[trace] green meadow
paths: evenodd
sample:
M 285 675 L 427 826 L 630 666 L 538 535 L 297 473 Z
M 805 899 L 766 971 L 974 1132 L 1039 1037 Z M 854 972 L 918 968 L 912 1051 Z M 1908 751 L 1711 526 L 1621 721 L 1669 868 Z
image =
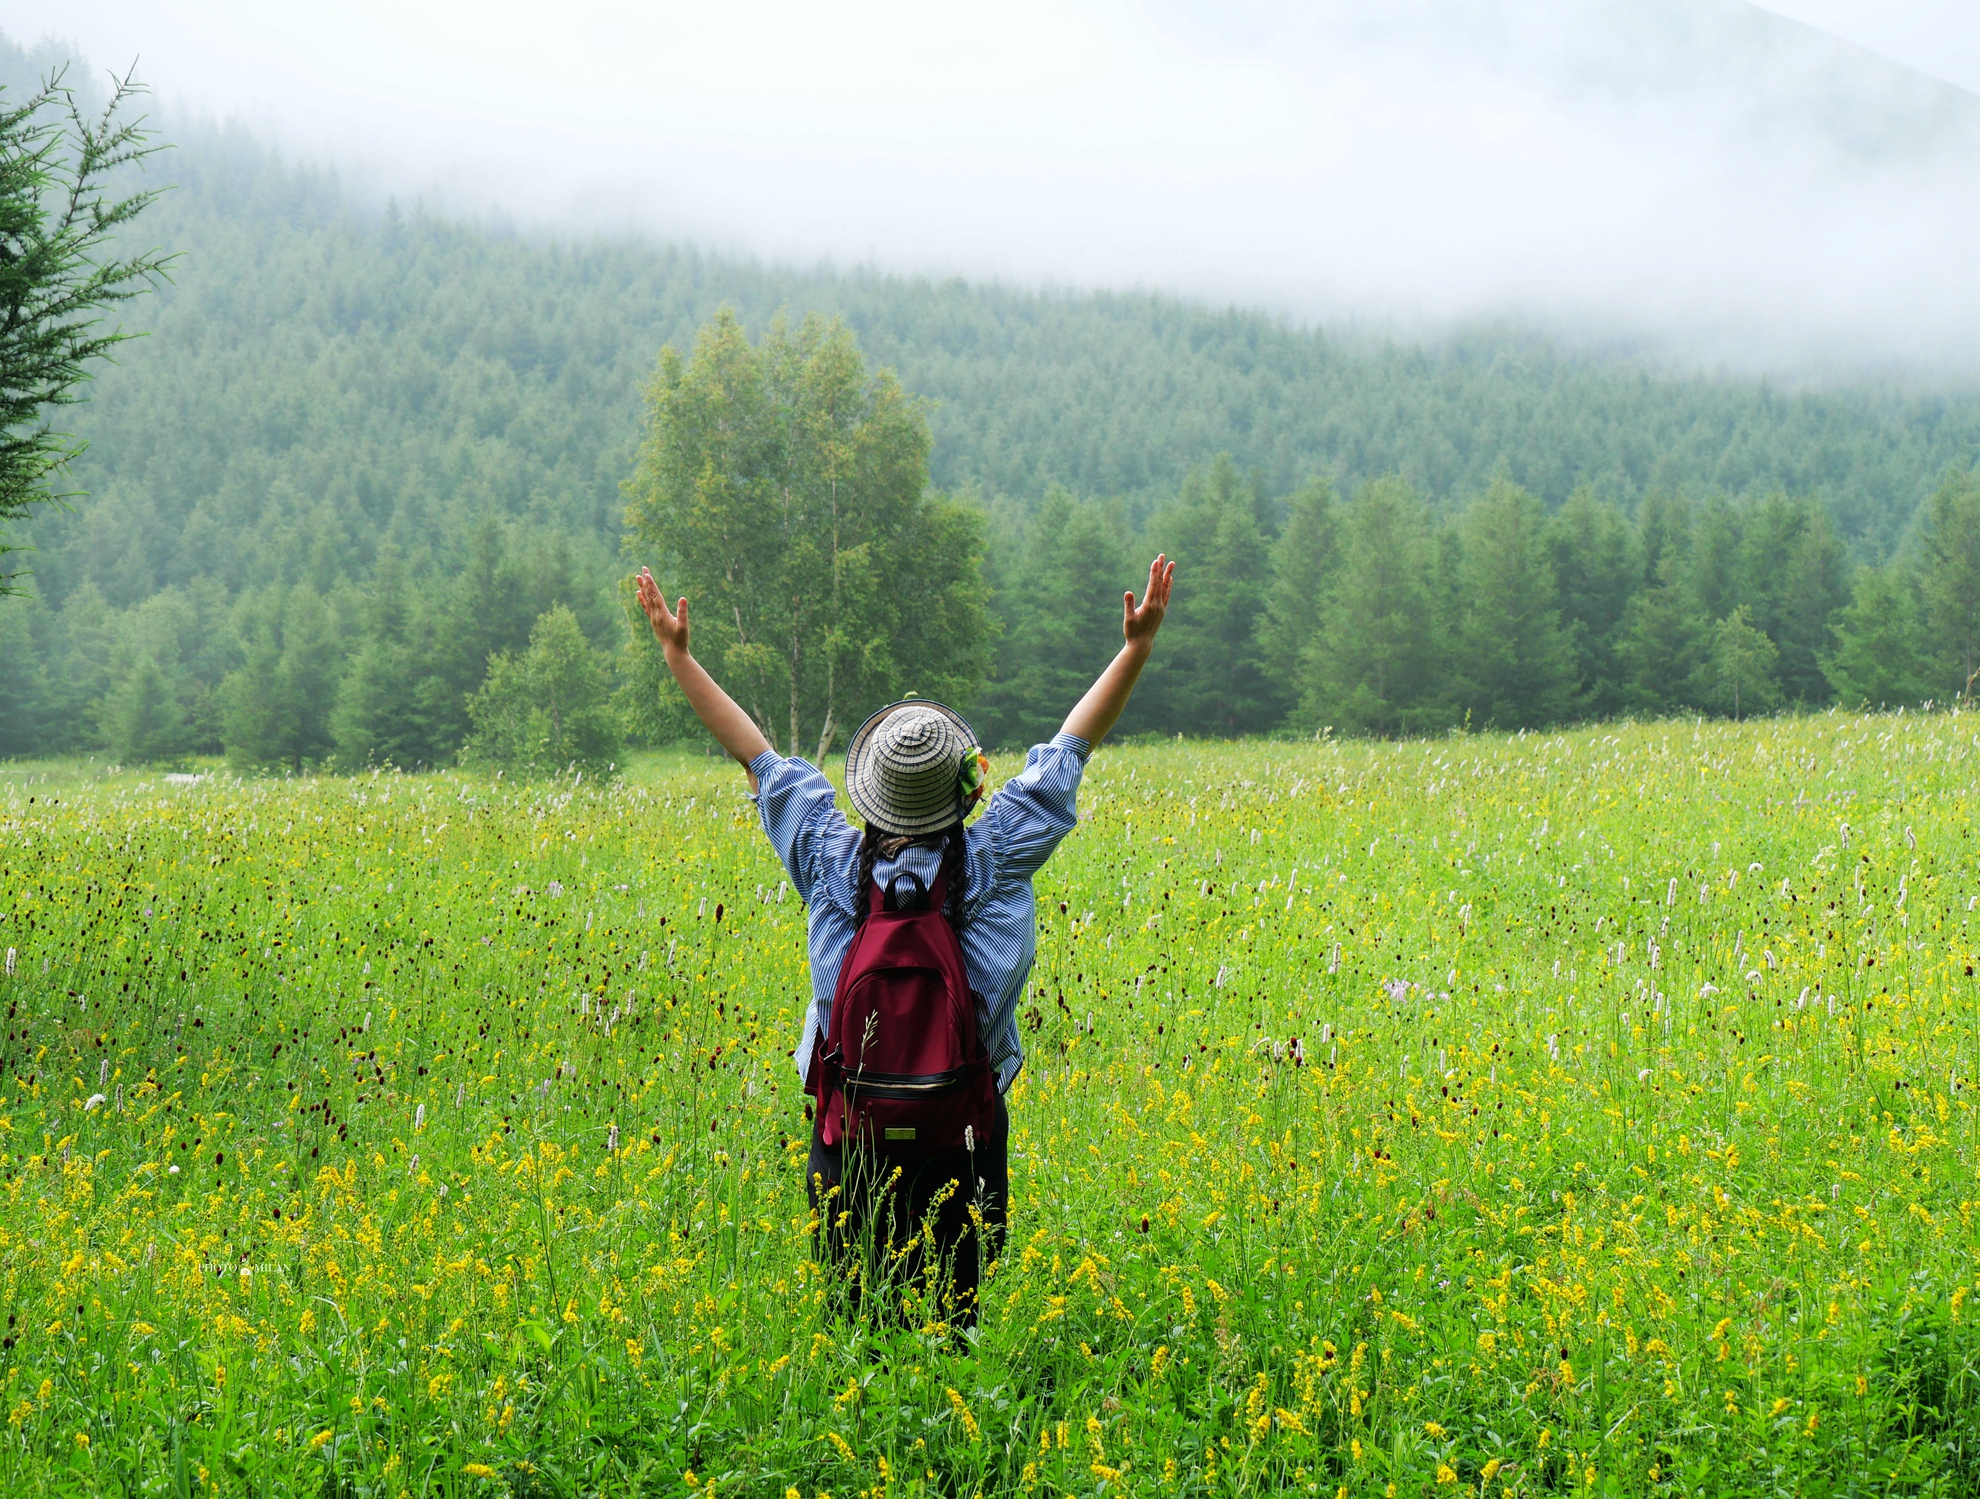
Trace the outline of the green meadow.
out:
M 972 1346 L 960 1352 L 930 1306 L 904 1331 L 835 1317 L 800 1178 L 808 1127 L 790 1054 L 806 989 L 803 922 L 731 767 L 697 756 L 647 758 L 622 780 L 532 783 L 453 774 L 191 781 L 65 764 L 0 766 L 0 1296 L 0 1490 L 16 1495 L 914 1495 L 1969 1494 L 1980 1484 L 1975 1318 L 1980 980 L 1974 973 L 1976 717 L 1830 715 L 1735 724 L 1682 722 L 1395 743 L 1134 744 L 1094 755 L 1078 826 L 1038 880 L 1040 949 L 1023 1017 L 1029 1060 L 1012 1094 L 1012 1220 Z

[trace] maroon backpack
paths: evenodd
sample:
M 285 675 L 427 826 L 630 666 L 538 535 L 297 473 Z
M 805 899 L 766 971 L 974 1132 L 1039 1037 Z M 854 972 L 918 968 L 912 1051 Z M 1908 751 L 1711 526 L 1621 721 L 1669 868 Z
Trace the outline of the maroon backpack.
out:
M 944 912 L 945 882 L 939 874 L 928 897 L 912 910 L 888 910 L 886 892 L 873 883 L 868 918 L 855 934 L 839 972 L 827 1035 L 820 1040 L 812 1071 L 824 1145 L 849 1137 L 872 1149 L 898 1155 L 965 1147 L 971 1134 L 981 1140 L 994 1113 L 994 1078 L 983 1051 L 960 943 Z

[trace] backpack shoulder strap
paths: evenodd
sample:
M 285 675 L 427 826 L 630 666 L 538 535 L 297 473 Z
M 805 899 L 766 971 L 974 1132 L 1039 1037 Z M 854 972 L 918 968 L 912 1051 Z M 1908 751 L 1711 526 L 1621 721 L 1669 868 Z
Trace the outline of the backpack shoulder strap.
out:
M 939 913 L 945 909 L 946 887 L 945 874 L 938 868 L 932 887 L 928 895 L 928 909 Z M 871 881 L 868 896 L 870 915 L 885 914 L 886 891 L 877 878 Z

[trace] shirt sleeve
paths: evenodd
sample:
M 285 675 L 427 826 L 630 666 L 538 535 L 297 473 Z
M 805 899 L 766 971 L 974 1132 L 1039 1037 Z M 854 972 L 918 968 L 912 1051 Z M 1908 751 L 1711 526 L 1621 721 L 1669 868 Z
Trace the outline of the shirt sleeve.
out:
M 808 908 L 823 900 L 846 904 L 849 882 L 846 875 L 856 859 L 859 836 L 838 807 L 834 789 L 823 773 L 802 759 L 785 759 L 768 749 L 748 764 L 759 785 L 754 797 L 764 831 L 788 873 L 795 891 Z
M 1077 821 L 1076 795 L 1090 751 L 1089 742 L 1062 732 L 1046 745 L 1035 746 L 1028 752 L 1025 769 L 994 792 L 983 820 L 996 864 L 996 877 L 1001 880 L 1030 880 Z

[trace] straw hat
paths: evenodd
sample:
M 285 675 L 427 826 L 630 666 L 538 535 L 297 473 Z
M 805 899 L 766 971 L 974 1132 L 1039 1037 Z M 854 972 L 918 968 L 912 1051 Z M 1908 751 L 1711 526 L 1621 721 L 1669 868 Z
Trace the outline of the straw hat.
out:
M 845 770 L 849 799 L 872 831 L 899 836 L 917 836 L 938 832 L 961 820 L 966 810 L 962 780 L 965 758 L 974 759 L 976 736 L 961 715 L 940 703 L 912 698 L 891 704 L 870 716 L 854 735 L 847 748 Z

